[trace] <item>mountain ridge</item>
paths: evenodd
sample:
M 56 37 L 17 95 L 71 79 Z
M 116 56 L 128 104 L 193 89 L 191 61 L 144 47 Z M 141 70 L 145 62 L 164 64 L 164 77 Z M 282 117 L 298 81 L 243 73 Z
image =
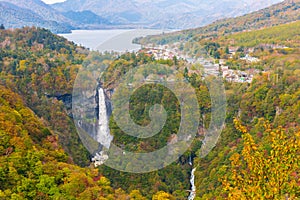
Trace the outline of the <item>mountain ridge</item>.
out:
M 141 28 L 168 29 L 183 29 L 199 27 L 225 17 L 230 17 L 239 16 L 254 10 L 257 10 L 281 1 L 282 0 L 271 0 L 267 1 L 257 0 L 252 0 L 249 2 L 242 2 L 235 0 L 224 0 L 217 2 L 211 0 L 207 1 L 187 0 L 180 1 L 160 0 L 154 2 L 146 0 L 141 1 L 135 0 L 68 0 L 64 2 L 49 5 L 39 0 L 31 0 L 27 1 L 17 0 L 2 0 L 1 2 L 5 2 L 18 7 L 8 6 L 4 8 L 2 3 L 2 8 L 3 12 L 0 19 L 7 28 L 13 28 L 27 26 L 40 26 L 51 30 L 55 33 L 64 33 L 69 32 L 73 29 L 97 29 L 120 28 Z M 3 14 L 5 11 L 7 14 Z
M 191 29 L 184 30 L 170 33 L 164 34 L 164 36 L 151 36 L 135 41 L 141 43 L 157 43 L 161 44 L 168 43 L 191 40 L 198 40 L 202 38 L 210 37 L 214 37 L 218 35 L 224 35 L 232 33 L 254 30 L 265 28 L 288 23 L 295 21 L 300 20 L 300 0 L 285 0 L 285 1 L 278 3 L 266 8 L 241 16 L 234 18 L 227 18 L 216 21 L 208 25 L 202 27 Z
M 81 29 L 83 28 L 90 29 L 89 25 L 97 23 L 96 29 L 100 28 L 104 25 L 108 25 L 112 24 L 107 20 L 95 14 L 90 11 L 86 11 L 73 13 L 62 13 L 54 9 L 49 5 L 40 0 L 30 0 L 26 1 L 20 0 L 0 0 L 0 10 L 1 8 L 0 21 L 8 28 L 18 28 L 26 26 L 36 26 L 46 28 L 50 30 L 55 33 L 69 33 L 75 29 Z
M 60 13 L 49 5 L 40 0 L 29 0 L 25 1 L 17 0 L 0 0 L 3 2 L 7 2 L 15 5 L 21 8 L 31 10 L 40 16 L 44 19 L 55 21 L 59 23 L 68 23 L 72 24 L 72 21 L 66 18 Z
M 51 5 L 52 7 L 61 12 L 72 11 L 78 11 L 89 10 L 100 16 L 108 19 L 117 24 L 136 24 L 141 26 L 145 26 L 149 28 L 168 28 L 183 29 L 202 26 L 221 18 L 228 17 L 232 17 L 240 15 L 272 5 L 272 4 L 280 2 L 282 0 L 271 0 L 269 1 L 253 0 L 249 2 L 242 2 L 234 0 L 221 1 L 217 2 L 211 0 L 203 2 L 200 2 L 195 0 L 173 1 L 169 0 L 149 1 L 126 0 L 126 1 L 115 0 L 111 1 L 105 0 L 68 0 L 64 2 Z
M 62 22 L 58 22 L 50 20 L 44 19 L 43 17 L 29 9 L 23 8 L 11 3 L 1 1 L 0 4 L 0 19 L 1 23 L 5 25 L 6 28 L 17 28 L 27 26 L 37 26 L 46 28 L 51 30 L 55 33 L 61 32 L 64 33 L 71 32 L 69 31 L 73 28 L 70 24 Z

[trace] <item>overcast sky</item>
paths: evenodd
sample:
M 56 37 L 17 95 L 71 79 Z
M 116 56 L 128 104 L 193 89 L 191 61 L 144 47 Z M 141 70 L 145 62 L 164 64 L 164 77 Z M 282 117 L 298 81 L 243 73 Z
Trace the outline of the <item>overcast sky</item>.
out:
M 41 0 L 48 4 L 51 4 L 59 2 L 63 2 L 66 0 Z

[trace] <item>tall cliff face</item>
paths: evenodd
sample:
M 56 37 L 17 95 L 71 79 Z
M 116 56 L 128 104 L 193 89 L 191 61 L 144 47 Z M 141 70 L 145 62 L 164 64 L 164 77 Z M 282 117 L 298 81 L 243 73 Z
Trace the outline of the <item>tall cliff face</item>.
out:
M 100 82 L 93 91 L 87 92 L 82 92 L 79 94 L 73 95 L 73 115 L 77 130 L 83 143 L 92 155 L 95 156 L 105 149 L 109 149 L 111 142 L 113 138 L 110 134 L 109 125 L 109 119 L 112 113 L 112 106 L 110 98 L 108 97 L 109 91 L 107 91 L 103 88 Z

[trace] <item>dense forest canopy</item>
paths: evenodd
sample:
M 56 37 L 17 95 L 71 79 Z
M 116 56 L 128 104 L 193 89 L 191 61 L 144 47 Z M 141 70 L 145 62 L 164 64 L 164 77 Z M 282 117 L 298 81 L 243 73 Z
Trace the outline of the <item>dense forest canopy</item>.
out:
M 300 27 L 298 17 L 299 1 L 285 1 L 273 7 L 251 14 L 247 25 L 245 17 L 215 23 L 202 33 L 192 31 L 190 36 L 185 32 L 181 35 L 195 38 L 184 43 L 182 51 L 195 57 L 208 56 L 217 64 L 224 65 L 234 72 L 257 71 L 251 82 L 235 82 L 224 79 L 225 90 L 227 102 L 226 123 L 219 140 L 214 149 L 205 158 L 199 155 L 206 129 L 210 124 L 210 118 L 212 114 L 211 95 L 204 77 L 214 80 L 212 76 L 205 76 L 203 67 L 175 57 L 171 59 L 157 59 L 143 52 L 118 55 L 105 53 L 91 52 L 54 34 L 47 30 L 35 27 L 0 31 L 0 198 L 6 199 L 186 199 L 190 186 L 189 179 L 192 168 L 196 167 L 196 199 L 297 199 L 300 195 L 300 135 L 300 86 L 299 37 Z M 71 98 L 74 82 L 81 67 L 93 70 L 101 68 L 106 69 L 102 75 L 103 87 L 108 90 L 116 88 L 120 80 L 128 71 L 142 65 L 152 66 L 138 78 L 146 79 L 149 72 L 159 73 L 161 79 L 165 78 L 166 74 L 173 73 L 175 79 L 181 79 L 191 84 L 195 91 L 198 100 L 200 113 L 199 130 L 189 150 L 168 167 L 150 173 L 134 174 L 118 171 L 103 165 L 97 168 L 90 163 L 90 154 L 81 143 L 72 119 Z M 149 152 L 161 147 L 175 137 L 180 123 L 180 107 L 178 101 L 172 92 L 154 84 L 149 84 L 134 92 L 130 100 L 130 111 L 135 122 L 141 125 L 147 125 L 150 121 L 149 110 L 153 104 L 163 104 L 170 117 L 158 136 L 144 140 L 126 135 L 117 125 L 112 115 L 109 124 L 114 138 L 113 142 L 129 151 L 139 152 Z M 241 27 L 241 30 L 247 29 L 257 17 L 262 19 L 252 31 L 235 31 L 234 27 Z M 219 28 L 212 32 L 209 28 L 224 23 L 230 23 Z M 245 57 L 256 58 L 256 62 L 246 62 Z M 167 35 L 164 39 L 170 42 L 175 38 Z M 162 65 L 164 70 L 156 69 L 156 65 Z M 134 168 L 134 158 L 130 164 Z M 188 163 L 192 158 L 193 166 Z

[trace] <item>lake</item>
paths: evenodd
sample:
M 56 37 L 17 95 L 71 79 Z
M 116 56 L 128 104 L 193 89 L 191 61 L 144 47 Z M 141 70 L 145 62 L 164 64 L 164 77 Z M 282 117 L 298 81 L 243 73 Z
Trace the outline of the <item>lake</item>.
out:
M 60 34 L 60 35 L 73 42 L 77 44 L 88 48 L 92 50 L 97 50 L 101 52 L 108 51 L 124 52 L 129 51 L 135 51 L 140 50 L 141 46 L 137 44 L 132 44 L 132 40 L 137 37 L 143 37 L 149 35 L 153 35 L 160 34 L 164 32 L 170 32 L 168 31 L 149 29 L 114 29 L 112 30 L 75 30 L 70 34 Z

